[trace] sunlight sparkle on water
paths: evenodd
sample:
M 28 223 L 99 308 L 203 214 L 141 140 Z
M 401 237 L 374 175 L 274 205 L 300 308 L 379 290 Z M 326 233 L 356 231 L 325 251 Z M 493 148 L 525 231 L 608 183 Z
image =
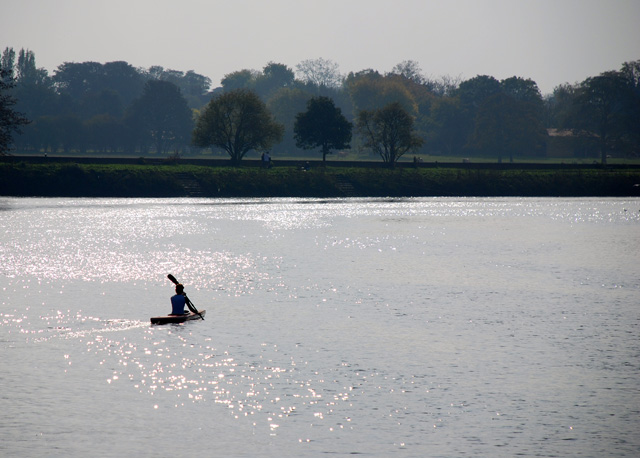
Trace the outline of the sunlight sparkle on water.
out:
M 28 447 L 40 456 L 53 449 L 72 455 L 116 434 L 122 439 L 110 445 L 119 454 L 144 454 L 160 443 L 147 434 L 184 419 L 199 427 L 178 453 L 197 454 L 215 436 L 221 455 L 313 456 L 358 454 L 386 456 L 512 456 L 516 454 L 628 456 L 637 448 L 632 402 L 638 386 L 637 339 L 633 339 L 637 305 L 638 199 L 411 199 L 8 199 L 0 224 L 0 286 L 3 294 L 0 321 L 1 381 L 15 387 L 2 406 L 15 421 L 2 423 L 3 446 L 19 457 Z M 148 317 L 168 313 L 173 286 L 166 273 L 176 274 L 199 309 L 207 309 L 206 320 L 179 325 L 151 326 Z M 77 405 L 73 415 L 64 414 L 71 400 Z M 176 451 L 162 442 L 163 452 Z

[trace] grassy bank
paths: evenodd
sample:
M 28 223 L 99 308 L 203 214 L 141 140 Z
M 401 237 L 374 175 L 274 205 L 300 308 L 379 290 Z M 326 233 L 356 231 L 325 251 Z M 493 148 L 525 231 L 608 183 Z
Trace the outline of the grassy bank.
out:
M 267 197 L 420 196 L 632 196 L 640 194 L 640 170 L 608 169 L 526 169 L 492 170 L 449 168 L 396 169 L 344 167 L 319 167 L 304 171 L 294 167 L 278 167 L 268 170 L 253 168 L 210 167 L 187 165 L 54 164 L 18 163 L 0 163 L 0 195 L 11 196 L 116 197 L 169 197 L 188 196 L 227 197 Z

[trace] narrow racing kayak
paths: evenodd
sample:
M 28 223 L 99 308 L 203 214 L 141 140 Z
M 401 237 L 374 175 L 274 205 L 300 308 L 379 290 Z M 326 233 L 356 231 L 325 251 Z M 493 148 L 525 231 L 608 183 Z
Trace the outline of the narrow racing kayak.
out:
M 150 317 L 151 324 L 157 324 L 159 325 L 164 324 L 177 323 L 181 323 L 192 320 L 202 320 L 206 312 L 205 310 L 201 310 L 197 313 L 189 312 L 183 315 L 169 315 L 154 317 Z

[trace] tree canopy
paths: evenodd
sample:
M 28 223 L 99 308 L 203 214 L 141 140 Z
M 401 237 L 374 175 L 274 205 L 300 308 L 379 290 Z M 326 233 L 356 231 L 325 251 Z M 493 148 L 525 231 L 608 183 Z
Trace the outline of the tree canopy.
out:
M 397 102 L 408 112 L 413 114 L 417 114 L 418 108 L 415 98 L 407 88 L 400 80 L 390 77 L 371 78 L 369 75 L 353 78 L 349 86 L 349 93 L 353 104 L 356 111 L 381 109 L 390 103 Z
M 184 72 L 176 70 L 166 69 L 161 66 L 152 66 L 147 71 L 141 70 L 141 75 L 146 78 L 170 82 L 176 85 L 180 90 L 191 108 L 199 108 L 208 102 L 207 95 L 210 89 L 212 83 L 210 78 L 199 74 L 191 70 Z
M 338 64 L 330 60 L 320 58 L 316 59 L 309 59 L 301 62 L 295 67 L 302 81 L 316 87 L 320 88 L 324 87 L 331 88 L 335 88 L 340 86 L 342 82 L 342 76 L 339 72 L 339 68 Z
M 8 153 L 14 133 L 19 131 L 20 126 L 28 124 L 30 121 L 20 113 L 15 111 L 13 107 L 16 103 L 15 98 L 8 92 L 14 85 L 13 79 L 9 71 L 0 67 L 0 155 L 5 155 Z
M 327 97 L 319 96 L 310 99 L 307 104 L 307 111 L 297 114 L 294 127 L 295 137 L 297 146 L 304 149 L 313 149 L 320 146 L 324 163 L 326 157 L 332 150 L 349 148 L 352 135 L 352 124 L 345 118 L 340 109 L 336 107 L 333 101 Z
M 157 153 L 167 152 L 171 148 L 175 148 L 186 143 L 191 134 L 193 127 L 192 113 L 178 87 L 171 82 L 158 80 L 148 80 L 145 86 L 142 96 L 134 102 L 129 114 L 129 121 L 137 127 L 137 131 L 144 136 L 140 139 L 143 143 L 148 137 L 153 144 Z
M 515 99 L 504 93 L 497 93 L 485 100 L 478 110 L 474 131 L 470 139 L 470 146 L 479 150 L 488 155 L 496 155 L 500 163 L 504 155 L 509 157 L 512 163 L 515 155 L 539 156 L 542 152 L 546 133 L 535 105 Z
M 422 73 L 422 70 L 418 62 L 411 60 L 406 60 L 394 66 L 390 74 L 400 75 L 412 81 L 417 84 L 425 84 L 426 79 Z
M 581 113 L 582 126 L 595 132 L 599 138 L 601 162 L 606 164 L 608 152 L 614 148 L 616 141 L 621 139 L 628 125 L 624 120 L 625 116 L 633 116 L 633 109 L 634 96 L 632 86 L 621 72 L 606 72 L 598 76 L 587 78 L 580 86 L 576 100 L 576 104 Z
M 296 115 L 302 112 L 306 109 L 306 105 L 311 96 L 307 91 L 297 87 L 290 88 L 285 87 L 279 89 L 271 96 L 267 102 L 267 106 L 277 122 L 281 123 L 285 128 L 282 142 L 273 147 L 273 152 L 280 153 L 289 154 L 297 149 L 294 136 L 294 126 Z
M 239 163 L 244 156 L 251 150 L 266 151 L 282 139 L 284 127 L 275 121 L 264 103 L 255 92 L 244 89 L 237 89 L 222 94 L 214 98 L 206 107 L 197 120 L 195 129 L 193 133 L 193 142 L 196 146 L 205 147 L 213 146 L 225 150 L 229 155 L 233 163 Z
M 373 110 L 364 110 L 359 113 L 357 124 L 358 130 L 364 141 L 365 146 L 379 154 L 384 162 L 391 166 L 395 165 L 399 158 L 409 151 L 418 149 L 425 141 L 416 135 L 413 127 L 414 119 L 398 102 L 394 102 L 381 109 Z
M 51 74 L 36 65 L 35 55 L 31 50 L 6 48 L 2 54 L 0 65 L 12 79 L 12 86 L 4 91 L 13 112 L 33 121 L 10 131 L 17 151 L 34 152 L 118 152 L 135 155 L 189 146 L 189 135 L 159 134 L 151 133 L 148 122 L 155 116 L 147 112 L 152 105 L 147 98 L 147 109 L 141 106 L 148 81 L 171 83 L 177 87 L 181 96 L 195 113 L 203 112 L 212 98 L 237 90 L 251 91 L 265 104 L 275 120 L 285 127 L 281 142 L 271 141 L 273 152 L 291 157 L 308 155 L 302 143 L 297 144 L 294 131 L 296 115 L 305 112 L 307 102 L 313 97 L 323 96 L 330 99 L 349 123 L 358 124 L 359 112 L 373 113 L 397 102 L 413 120 L 413 135 L 425 140 L 413 150 L 422 155 L 457 157 L 519 157 L 546 156 L 592 158 L 606 162 L 608 157 L 640 157 L 640 61 L 625 62 L 620 69 L 608 71 L 573 84 L 561 84 L 543 98 L 535 82 L 525 77 L 515 76 L 501 80 L 489 75 L 480 75 L 467 79 L 445 76 L 434 79 L 425 75 L 417 61 L 404 60 L 385 73 L 368 68 L 341 76 L 337 63 L 324 59 L 305 59 L 293 68 L 270 60 L 261 70 L 243 69 L 227 73 L 218 86 L 212 89 L 210 79 L 191 70 L 185 72 L 154 65 L 148 69 L 135 67 L 126 62 L 64 62 Z M 354 150 L 360 152 L 364 136 L 354 138 Z M 178 97 L 164 99 L 168 105 Z

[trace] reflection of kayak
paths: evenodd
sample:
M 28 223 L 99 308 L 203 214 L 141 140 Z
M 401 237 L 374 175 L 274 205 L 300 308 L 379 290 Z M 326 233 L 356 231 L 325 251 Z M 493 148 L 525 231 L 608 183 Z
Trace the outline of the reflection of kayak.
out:
M 198 315 L 197 313 L 189 312 L 183 315 L 170 315 L 154 317 L 150 318 L 151 324 L 161 324 L 178 323 L 182 323 L 186 321 L 195 320 L 202 320 L 201 316 L 204 317 L 206 310 L 200 310 Z

